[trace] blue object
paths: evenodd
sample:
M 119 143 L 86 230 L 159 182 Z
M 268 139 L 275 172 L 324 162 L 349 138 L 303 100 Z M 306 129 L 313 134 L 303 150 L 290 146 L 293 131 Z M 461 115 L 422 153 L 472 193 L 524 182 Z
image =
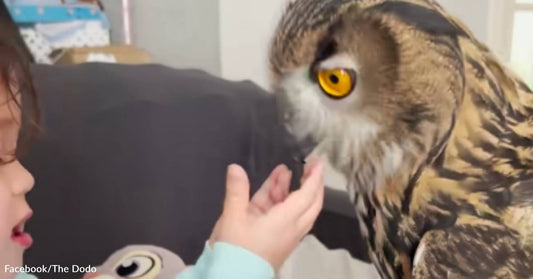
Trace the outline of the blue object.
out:
M 4 0 L 7 6 L 8 5 L 29 6 L 50 6 L 54 5 L 57 6 L 62 5 L 65 3 L 61 0 Z M 77 0 L 73 0 L 75 1 L 70 1 L 69 4 L 71 4 Z
M 6 4 L 8 6 L 51 6 L 72 5 L 91 6 L 95 6 L 92 4 L 87 3 L 80 0 L 3 0 Z
M 76 20 L 99 20 L 103 22 L 107 22 L 107 19 L 104 13 L 100 10 L 98 6 L 83 4 L 78 4 L 74 1 L 68 1 L 69 4 L 61 4 L 61 0 L 48 0 L 44 1 L 26 0 L 18 0 L 14 1 L 4 0 L 13 19 L 18 24 L 26 24 L 45 23 L 62 22 Z M 39 3 L 39 5 L 34 4 Z
M 38 278 L 33 275 L 25 273 L 18 273 L 15 277 L 14 279 L 36 279 Z
M 243 248 L 227 243 L 219 242 L 214 244 L 213 250 L 207 243 L 202 254 L 195 265 L 187 269 L 183 272 L 177 275 L 176 279 L 270 279 L 274 277 L 275 273 L 271 265 L 261 257 Z

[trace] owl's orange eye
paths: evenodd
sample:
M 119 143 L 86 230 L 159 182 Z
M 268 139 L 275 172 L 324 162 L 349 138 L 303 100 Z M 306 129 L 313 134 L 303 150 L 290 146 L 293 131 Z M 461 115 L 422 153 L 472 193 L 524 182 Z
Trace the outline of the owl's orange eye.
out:
M 353 91 L 356 81 L 355 73 L 351 71 L 343 69 L 334 69 L 332 70 L 323 70 L 318 72 L 318 81 L 321 88 L 327 96 L 335 99 L 339 99 L 343 98 L 347 96 Z

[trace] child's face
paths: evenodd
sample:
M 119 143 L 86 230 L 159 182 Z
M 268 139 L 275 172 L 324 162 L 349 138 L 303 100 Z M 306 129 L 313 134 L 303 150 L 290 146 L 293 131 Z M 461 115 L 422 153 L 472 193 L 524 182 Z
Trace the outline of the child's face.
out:
M 3 278 L 4 265 L 18 266 L 22 266 L 22 258 L 24 250 L 31 246 L 32 240 L 30 235 L 24 232 L 24 223 L 28 220 L 32 213 L 30 208 L 25 199 L 25 194 L 32 189 L 34 182 L 32 175 L 23 167 L 15 157 L 15 153 L 20 126 L 21 112 L 16 103 L 4 87 L 0 85 L 0 160 L 0 202 L 0 268 L 0 278 Z

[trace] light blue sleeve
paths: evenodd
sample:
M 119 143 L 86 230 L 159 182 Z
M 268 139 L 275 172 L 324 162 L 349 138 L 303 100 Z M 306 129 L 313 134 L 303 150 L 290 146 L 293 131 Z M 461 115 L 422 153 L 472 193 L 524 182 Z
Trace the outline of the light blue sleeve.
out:
M 36 279 L 38 278 L 33 275 L 25 273 L 18 273 L 15 277 L 14 279 Z
M 274 277 L 274 271 L 270 264 L 260 257 L 245 249 L 231 244 L 219 242 L 215 244 L 212 250 L 207 244 L 196 265 L 179 274 L 175 279 L 270 279 Z

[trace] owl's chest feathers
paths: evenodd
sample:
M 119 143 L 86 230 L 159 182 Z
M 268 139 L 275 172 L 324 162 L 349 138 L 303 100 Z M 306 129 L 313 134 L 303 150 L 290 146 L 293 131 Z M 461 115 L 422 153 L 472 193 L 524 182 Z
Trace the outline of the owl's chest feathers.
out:
M 531 147 L 523 148 L 515 140 L 528 141 L 532 139 L 518 135 L 532 129 L 531 121 L 519 122 L 508 118 L 498 121 L 486 114 L 483 108 L 470 107 L 467 115 L 461 115 L 444 151 L 441 158 L 423 169 L 415 181 L 389 180 L 389 184 L 374 189 L 397 189 L 393 191 L 370 191 L 361 187 L 356 189 L 355 199 L 363 234 L 367 238 L 372 258 L 383 278 L 409 278 L 416 250 L 419 242 L 426 232 L 433 230 L 441 230 L 455 225 L 462 220 L 470 222 L 491 222 L 514 232 L 525 246 L 533 247 L 533 161 L 527 160 L 533 151 Z M 466 106 L 476 105 L 472 101 L 476 97 L 466 96 Z M 412 183 L 412 191 L 407 195 L 405 190 Z M 499 127 L 498 131 L 492 129 L 488 123 Z M 484 132 L 495 134 L 480 136 Z M 517 132 L 515 127 L 522 127 Z
M 375 196 L 364 194 L 356 194 L 356 201 L 357 213 L 362 233 L 367 242 L 370 252 L 370 256 L 382 278 L 410 278 L 402 276 L 410 273 L 412 251 L 416 248 L 416 244 L 420 239 L 413 227 L 408 225 L 410 222 L 408 216 L 402 216 L 399 210 L 385 210 L 376 204 L 377 201 Z
M 502 203 L 503 197 L 490 197 L 493 193 L 487 192 L 459 192 L 440 190 L 443 188 L 448 188 L 462 187 L 458 181 L 445 183 L 439 182 L 440 178 L 435 178 L 420 183 L 428 183 L 435 182 L 433 191 L 421 193 L 425 191 L 423 184 L 420 192 L 416 191 L 413 198 L 413 206 L 409 212 L 402 212 L 401 206 L 389 204 L 384 206 L 376 203 L 378 198 L 367 195 L 356 195 L 357 210 L 361 228 L 369 247 L 371 258 L 378 268 L 382 278 L 410 278 L 414 258 L 420 242 L 426 233 L 435 230 L 446 230 L 460 224 L 480 225 L 489 223 L 511 232 L 522 245 L 528 249 L 533 249 L 533 203 L 523 204 L 519 206 L 511 204 L 504 208 L 497 209 Z
M 422 169 L 416 177 L 406 178 L 390 179 L 383 185 L 377 185 L 371 188 L 354 183 L 355 200 L 363 234 L 367 239 L 373 261 L 384 278 L 409 278 L 414 258 L 418 244 L 426 232 L 433 230 L 442 230 L 455 225 L 461 220 L 475 220 L 491 222 L 505 227 L 517 233 L 524 245 L 533 246 L 533 202 L 526 204 L 527 200 L 533 201 L 531 186 L 533 182 L 519 189 L 516 184 L 533 178 L 533 161 L 526 160 L 533 153 L 532 147 L 522 148 L 517 140 L 526 141 L 531 139 L 517 134 L 532 130 L 531 122 L 518 122 L 510 118 L 498 119 L 486 111 L 485 107 L 476 102 L 476 96 L 466 96 L 463 111 L 459 111 L 457 123 L 440 158 Z M 526 195 L 532 195 L 521 204 L 517 204 L 516 195 L 521 190 Z
M 370 194 L 356 194 L 356 205 L 361 229 L 369 247 L 371 259 L 377 267 L 382 278 L 410 278 L 415 254 L 419 244 L 426 233 L 435 230 L 445 230 L 455 225 L 462 220 L 482 220 L 505 226 L 511 225 L 511 220 L 515 225 L 532 227 L 533 219 L 529 216 L 525 216 L 526 212 L 532 213 L 533 206 L 527 212 L 522 210 L 520 216 L 513 219 L 503 220 L 507 217 L 492 210 L 490 203 L 484 203 L 483 199 L 475 193 L 463 195 L 458 192 L 452 192 L 441 190 L 441 188 L 456 187 L 461 184 L 440 184 L 439 178 L 435 178 L 421 183 L 430 183 L 434 180 L 436 187 L 431 190 L 420 184 L 420 190 L 416 190 L 412 199 L 412 206 L 408 212 L 403 211 L 401 204 L 387 203 L 383 204 L 378 201 L 387 199 Z M 508 216 L 515 216 L 510 209 Z M 426 175 L 422 174 L 420 179 L 425 179 Z M 528 218 L 529 222 L 524 222 L 524 218 Z

